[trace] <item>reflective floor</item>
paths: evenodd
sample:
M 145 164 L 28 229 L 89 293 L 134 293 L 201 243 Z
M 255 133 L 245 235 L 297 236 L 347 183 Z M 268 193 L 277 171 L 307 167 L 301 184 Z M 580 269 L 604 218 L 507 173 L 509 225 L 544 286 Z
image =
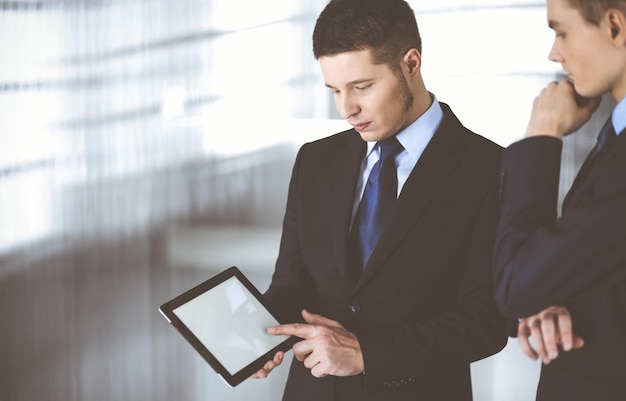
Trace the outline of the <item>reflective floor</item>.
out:
M 277 369 L 268 380 L 250 380 L 234 389 L 229 388 L 158 313 L 158 306 L 175 295 L 206 279 L 230 264 L 237 264 L 261 290 L 267 286 L 278 245 L 279 229 L 275 227 L 179 227 L 113 241 L 104 241 L 30 263 L 30 267 L 0 276 L 0 313 L 3 320 L 0 345 L 0 399 L 4 401 L 45 400 L 49 401 L 94 400 L 280 400 L 287 369 Z M 524 358 L 513 340 L 502 353 L 472 365 L 475 397 L 479 401 L 500 400 L 514 401 L 533 400 L 539 365 Z M 17 262 L 4 259 L 3 264 Z

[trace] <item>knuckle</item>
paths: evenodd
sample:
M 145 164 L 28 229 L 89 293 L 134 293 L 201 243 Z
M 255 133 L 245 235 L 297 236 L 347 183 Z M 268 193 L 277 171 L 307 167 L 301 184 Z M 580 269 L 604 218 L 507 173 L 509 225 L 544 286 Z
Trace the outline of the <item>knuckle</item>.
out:
M 319 341 L 320 344 L 324 346 L 328 346 L 331 342 L 331 339 L 329 335 L 325 334 L 321 336 L 320 336 L 318 341 Z
M 314 325 L 314 327 L 315 331 L 321 335 L 325 335 L 328 334 L 329 330 L 329 328 L 325 326 L 319 325 Z

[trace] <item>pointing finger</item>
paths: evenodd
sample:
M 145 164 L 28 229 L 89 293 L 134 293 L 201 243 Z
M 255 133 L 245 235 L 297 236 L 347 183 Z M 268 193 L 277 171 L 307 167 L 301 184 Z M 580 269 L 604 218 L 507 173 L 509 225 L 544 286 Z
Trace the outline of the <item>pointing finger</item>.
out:
M 284 335 L 300 337 L 300 338 L 307 339 L 314 335 L 315 329 L 312 325 L 308 324 L 296 323 L 286 324 L 274 326 L 267 329 L 268 333 L 272 335 Z

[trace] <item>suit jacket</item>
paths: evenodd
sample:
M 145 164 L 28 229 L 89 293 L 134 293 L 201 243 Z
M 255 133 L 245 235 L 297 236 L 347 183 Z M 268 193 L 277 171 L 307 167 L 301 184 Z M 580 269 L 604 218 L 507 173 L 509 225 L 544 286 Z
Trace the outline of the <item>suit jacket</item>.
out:
M 562 141 L 549 137 L 528 138 L 512 145 L 505 151 L 503 161 L 502 210 L 494 257 L 494 275 L 497 301 L 504 312 L 511 317 L 525 317 L 536 313 L 551 305 L 562 305 L 570 310 L 575 332 L 586 340 L 583 349 L 563 353 L 549 365 L 543 365 L 537 396 L 537 400 L 626 400 L 626 134 L 622 133 L 617 139 L 601 151 L 592 162 L 583 165 L 564 201 L 561 216 L 557 218 L 557 198 Z
M 317 379 L 294 357 L 283 400 L 307 401 L 346 400 L 472 400 L 469 363 L 498 352 L 507 343 L 506 322 L 495 306 L 490 268 L 492 249 L 497 223 L 497 179 L 502 148 L 464 128 L 446 105 L 442 104 L 445 117 L 407 180 L 396 203 L 389 229 L 383 233 L 358 283 L 351 282 L 348 266 L 348 241 L 355 190 L 366 145 L 355 130 L 349 130 L 303 146 L 298 153 L 290 184 L 279 255 L 272 281 L 266 295 L 281 322 L 303 321 L 299 312 L 304 308 L 338 321 L 358 336 L 365 362 L 365 375 Z

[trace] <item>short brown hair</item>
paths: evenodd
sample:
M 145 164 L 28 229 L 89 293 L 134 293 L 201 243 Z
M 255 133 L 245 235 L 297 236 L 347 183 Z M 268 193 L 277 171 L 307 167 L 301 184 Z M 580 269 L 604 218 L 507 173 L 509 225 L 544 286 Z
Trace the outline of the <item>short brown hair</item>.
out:
M 316 59 L 325 56 L 330 56 L 349 51 L 360 50 L 370 50 L 373 58 L 373 62 L 377 64 L 396 64 L 410 49 L 415 48 L 421 53 L 421 40 L 413 10 L 404 0 L 332 0 L 325 8 L 317 19 L 313 35 L 313 52 Z
M 613 8 L 619 10 L 626 15 L 626 0 L 567 0 L 571 7 L 578 10 L 583 17 L 584 18 L 593 25 L 598 26 L 606 11 Z

